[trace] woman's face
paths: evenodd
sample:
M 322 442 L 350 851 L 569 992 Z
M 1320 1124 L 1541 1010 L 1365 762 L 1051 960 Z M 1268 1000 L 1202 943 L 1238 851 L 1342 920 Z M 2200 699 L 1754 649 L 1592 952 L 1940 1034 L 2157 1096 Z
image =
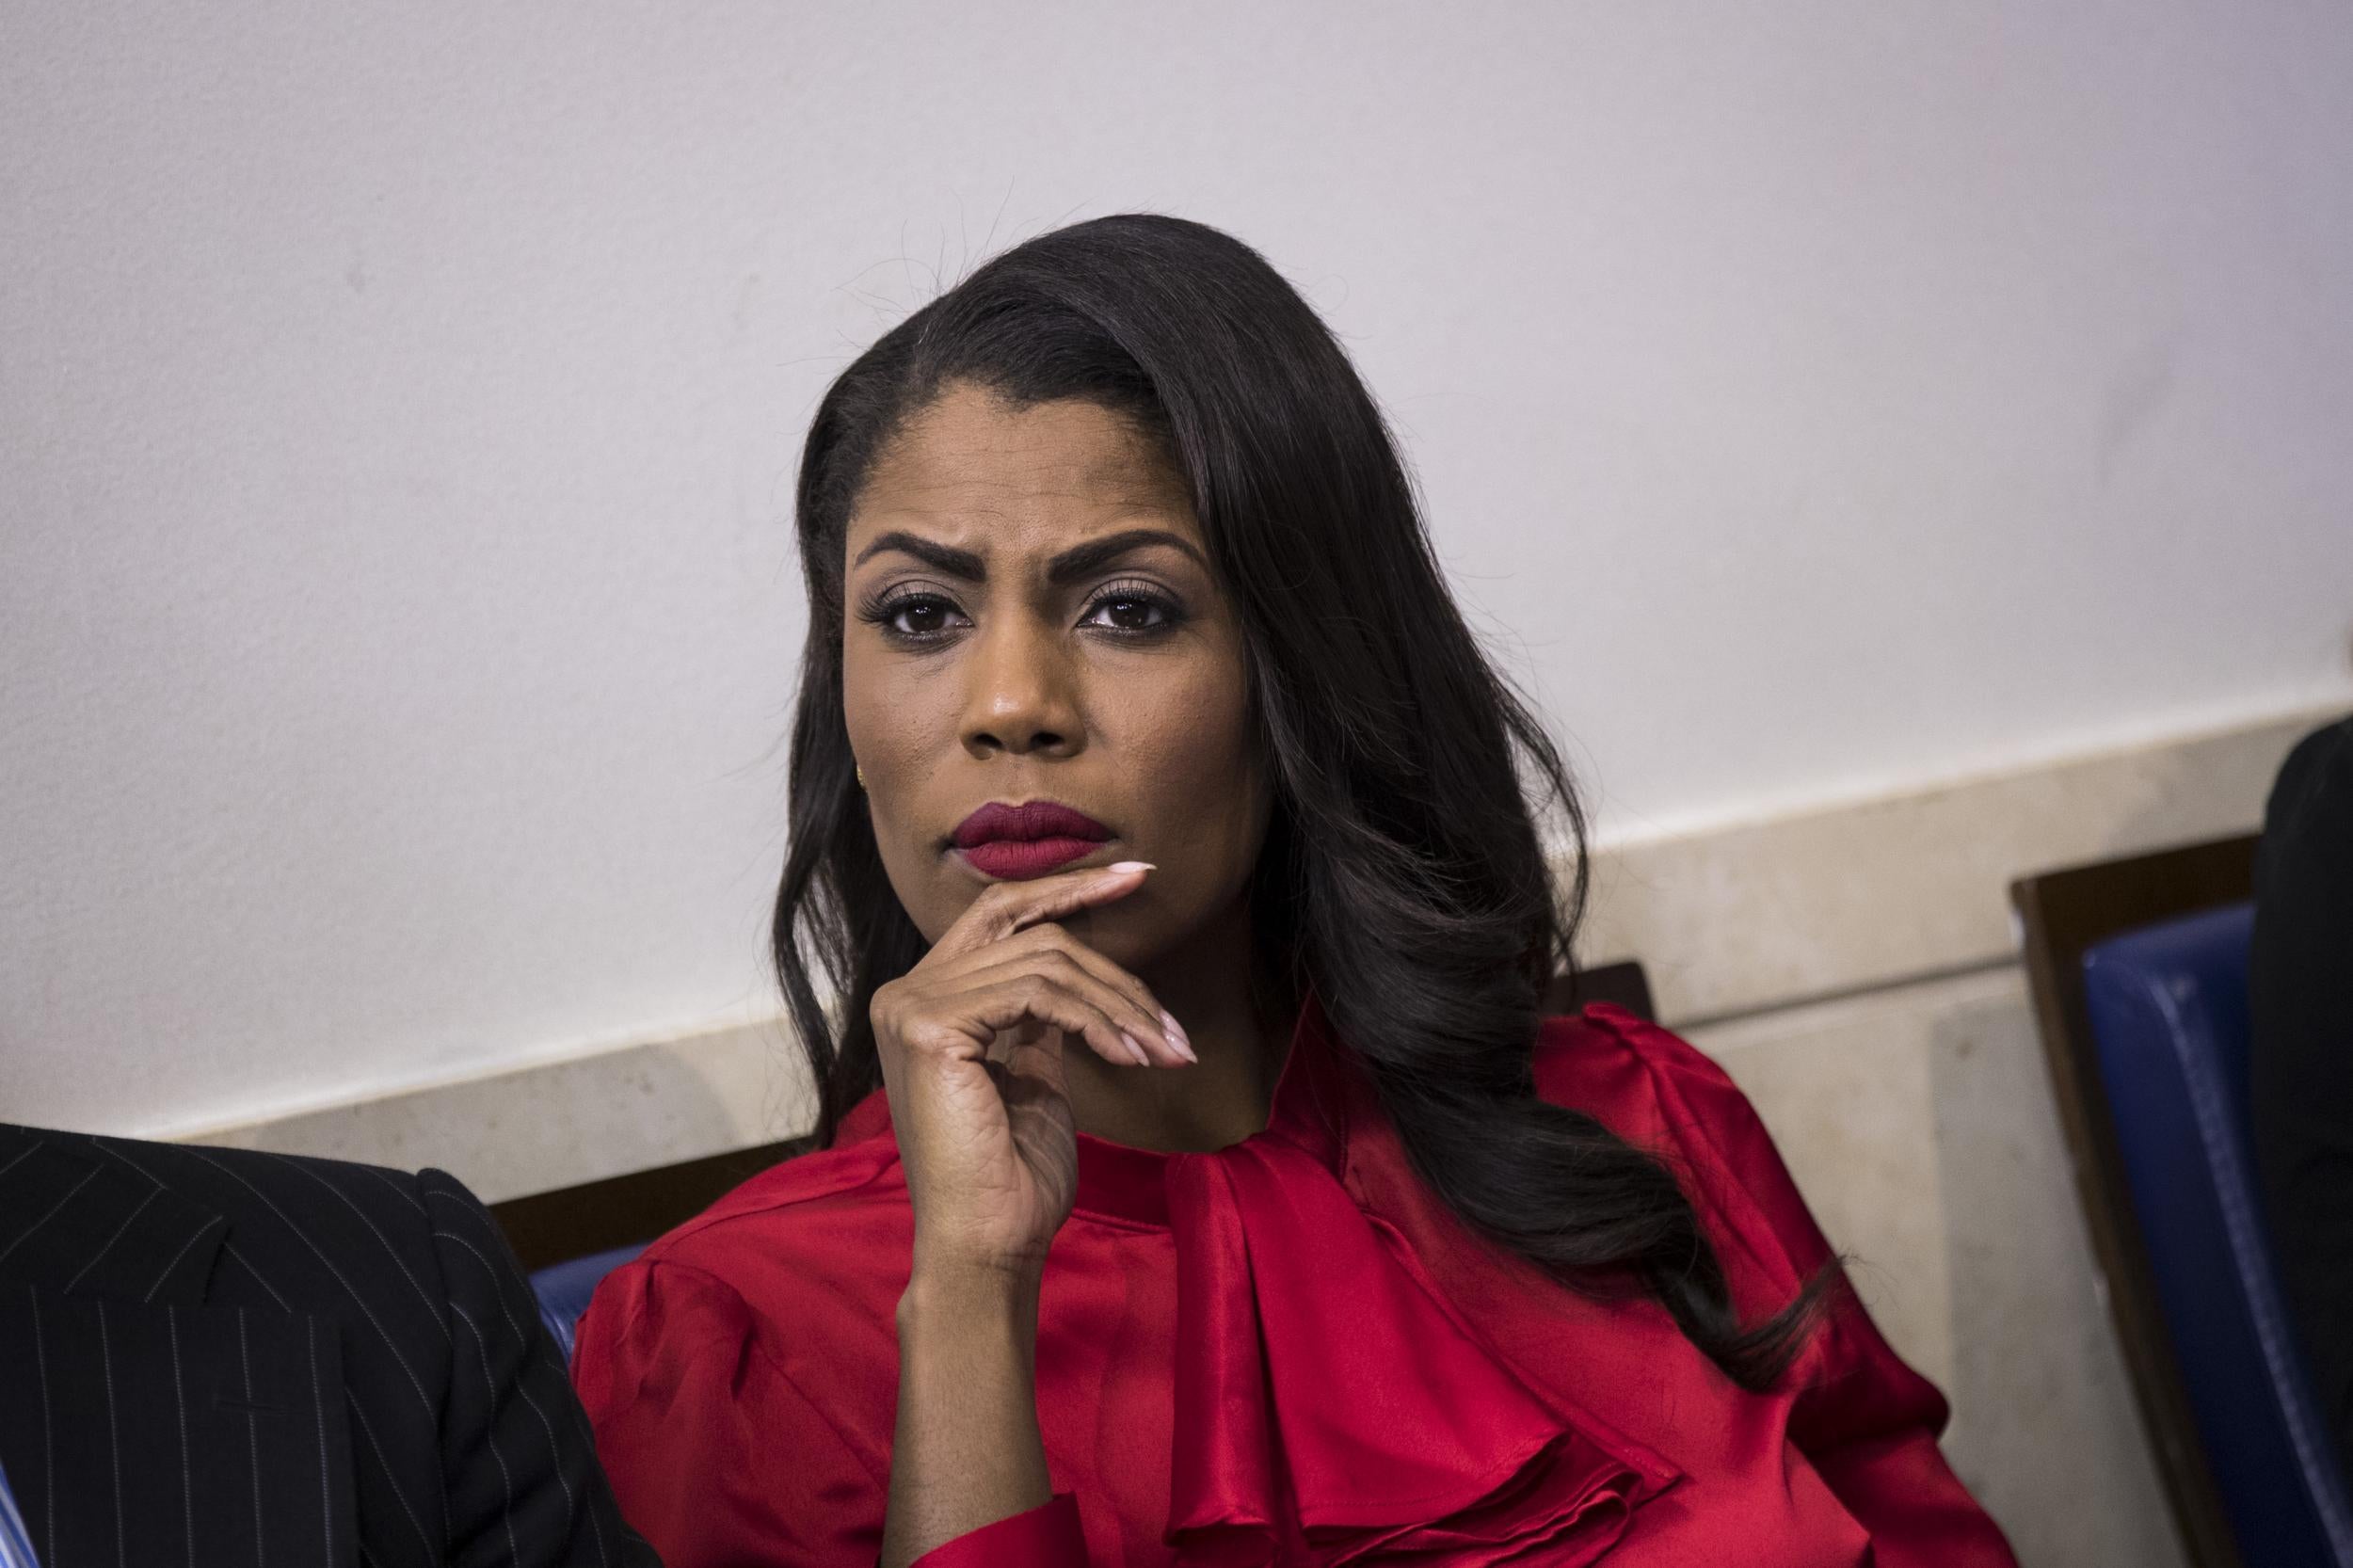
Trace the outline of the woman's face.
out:
M 1096 819 L 1112 837 L 1054 871 L 1141 858 L 1158 866 L 1137 891 L 1072 920 L 1094 948 L 1135 969 L 1240 906 L 1264 838 L 1272 800 L 1247 706 L 1241 632 L 1179 478 L 1120 417 L 1091 402 L 1059 400 L 1016 410 L 972 384 L 953 384 L 909 421 L 875 462 L 847 526 L 843 681 L 848 738 L 863 772 L 876 841 L 894 889 L 925 939 L 935 942 L 992 880 L 951 842 L 960 824 L 981 806 L 1053 800 Z

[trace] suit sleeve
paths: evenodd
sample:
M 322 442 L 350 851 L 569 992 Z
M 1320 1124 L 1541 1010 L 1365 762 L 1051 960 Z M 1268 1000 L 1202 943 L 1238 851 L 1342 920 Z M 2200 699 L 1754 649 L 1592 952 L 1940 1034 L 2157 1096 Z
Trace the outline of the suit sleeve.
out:
M 1825 1308 L 1783 1384 L 1792 1391 L 1789 1436 L 1849 1512 L 1870 1532 L 1876 1564 L 1890 1568 L 2016 1568 L 2000 1529 L 1955 1477 L 1937 1445 L 1949 1413 L 1943 1395 L 1893 1352 L 1850 1286 L 1753 1106 L 1719 1065 L 1672 1032 L 1622 1014 L 1607 1022 L 1644 1060 L 1680 1157 L 1681 1175 L 1717 1246 L 1740 1320 L 1751 1324 L 1777 1313 L 1826 1264 L 1834 1272 Z
M 2255 902 L 2249 974 L 2250 1026 L 2248 1086 L 2255 1155 L 2282 1278 L 2323 1415 L 2349 1479 L 2353 1479 L 2353 718 L 2316 730 L 2296 744 L 2273 782 L 2255 863 Z
M 444 1404 L 443 1465 L 451 1529 L 446 1561 L 456 1568 L 661 1568 L 651 1549 L 623 1520 L 552 1336 L 541 1320 L 528 1282 L 491 1216 L 469 1190 L 444 1171 L 426 1170 L 418 1178 L 442 1274 L 451 1353 L 450 1385 Z

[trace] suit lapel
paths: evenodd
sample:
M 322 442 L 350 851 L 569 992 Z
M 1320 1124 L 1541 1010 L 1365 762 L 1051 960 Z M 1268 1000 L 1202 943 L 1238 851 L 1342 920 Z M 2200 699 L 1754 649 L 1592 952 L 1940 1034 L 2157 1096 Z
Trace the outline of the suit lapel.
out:
M 339 1336 L 331 1318 L 206 1303 L 213 1264 L 232 1227 L 224 1217 L 156 1182 L 95 1143 L 0 1128 L 0 1456 L 43 1565 L 353 1563 L 356 1531 Z

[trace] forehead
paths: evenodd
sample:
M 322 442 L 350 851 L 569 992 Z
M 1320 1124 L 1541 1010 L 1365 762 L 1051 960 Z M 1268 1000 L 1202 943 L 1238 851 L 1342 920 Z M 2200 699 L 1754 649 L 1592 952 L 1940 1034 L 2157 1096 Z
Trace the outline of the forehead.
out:
M 1181 478 L 1126 418 L 1091 401 L 1059 400 L 1017 408 L 984 389 L 958 383 L 910 418 L 878 455 L 849 520 L 847 540 L 853 556 L 859 537 L 887 527 L 920 525 L 940 538 L 984 550 L 994 540 L 1017 549 L 1081 536 L 1144 513 L 1189 537 L 1199 538 Z

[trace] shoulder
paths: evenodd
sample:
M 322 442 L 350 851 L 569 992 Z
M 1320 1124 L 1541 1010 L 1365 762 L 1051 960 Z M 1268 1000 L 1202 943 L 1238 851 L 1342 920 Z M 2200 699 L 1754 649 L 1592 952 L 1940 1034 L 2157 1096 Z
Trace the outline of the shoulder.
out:
M 1674 1171 L 1720 1248 L 1728 1272 L 1769 1299 L 1786 1295 L 1833 1255 L 1760 1116 L 1728 1072 L 1679 1034 L 1611 1003 L 1594 1002 L 1577 1015 L 1556 1015 L 1542 1020 L 1535 1058 L 1536 1089 L 1545 1100 L 1592 1115 L 1615 1134 L 1660 1158 Z
M 895 1142 L 886 1133 L 799 1156 L 760 1173 L 661 1238 L 601 1281 L 579 1327 L 583 1358 L 656 1336 L 675 1342 L 777 1338 L 776 1329 L 789 1325 L 793 1345 L 824 1344 L 828 1318 L 893 1323 L 890 1304 L 904 1288 L 913 1222 Z
M 887 1134 L 797 1157 L 752 1178 L 600 1280 L 577 1327 L 571 1374 L 609 1463 L 626 1454 L 621 1469 L 666 1466 L 728 1433 L 756 1429 L 767 1441 L 810 1442 L 856 1455 L 860 1476 L 884 1463 L 897 1362 L 895 1308 L 910 1267 L 912 1221 L 894 1141 Z M 713 1468 L 747 1463 L 755 1450 L 731 1441 L 709 1460 Z
M 136 1168 L 160 1185 L 190 1192 L 236 1216 L 289 1216 L 293 1208 L 323 1207 L 406 1224 L 421 1216 L 424 1205 L 413 1173 L 353 1161 L 216 1144 L 154 1141 L 91 1134 L 47 1134 L 82 1144 L 93 1153 Z
M 639 1262 L 702 1267 L 724 1277 L 748 1252 L 819 1246 L 841 1226 L 870 1222 L 879 1213 L 906 1208 L 907 1194 L 895 1140 L 884 1133 L 793 1157 L 760 1172 L 648 1245 Z
M 2332 830 L 2343 836 L 2353 823 L 2353 714 L 2306 734 L 2291 749 L 2278 770 L 2266 801 L 2263 837 L 2267 846 L 2277 847 L 2282 840 L 2300 840 Z
M 1731 1077 L 1706 1054 L 1677 1034 L 1613 1003 L 1594 1002 L 1578 1014 L 1547 1016 L 1541 1023 L 1533 1065 L 1538 1092 L 1547 1101 L 1586 1112 L 1629 1141 L 1684 1145 L 1696 1139 L 1705 1144 L 1709 1133 L 1757 1122 L 1754 1112 Z
M 457 1319 L 475 1322 L 498 1338 L 528 1339 L 517 1313 L 531 1304 L 527 1282 L 500 1226 L 479 1197 L 456 1176 L 435 1167 L 413 1173 L 360 1162 L 250 1149 L 96 1140 L 137 1159 L 157 1179 L 195 1192 L 231 1217 L 228 1246 L 236 1249 L 235 1269 L 252 1281 L 268 1284 L 287 1306 L 348 1318 L 357 1310 L 367 1338 L 409 1344 L 444 1345 Z
M 2275 964 L 2272 957 L 2284 940 L 2319 952 L 2340 938 L 2344 921 L 2332 913 L 2343 906 L 2333 892 L 2353 871 L 2353 715 L 2304 735 L 2282 761 L 2266 799 L 2264 821 L 2254 857 L 2257 968 L 2290 976 L 2299 988 L 2329 968 L 2325 962 L 2316 968 L 2307 952 L 2295 964 Z
M 228 1220 L 212 1299 L 321 1315 L 341 1321 L 350 1334 L 344 1354 L 347 1375 L 363 1387 L 379 1381 L 402 1393 L 431 1394 L 444 1372 L 452 1335 L 471 1323 L 489 1353 L 528 1343 L 536 1319 L 527 1282 L 493 1216 L 473 1192 L 446 1170 L 409 1172 L 367 1163 L 250 1149 L 92 1137 L 91 1150 L 134 1166 L 157 1183 L 220 1213 Z
M 384 1273 L 396 1281 L 399 1270 L 413 1271 L 429 1257 L 431 1224 L 419 1177 L 411 1173 L 363 1163 L 257 1149 L 69 1134 L 93 1156 L 136 1171 L 157 1186 L 217 1211 L 229 1221 L 228 1242 L 250 1259 L 283 1258 L 324 1268 L 328 1274 L 357 1272 L 354 1283 Z
M 2332 788 L 2353 787 L 2353 713 L 2322 726 L 2302 736 L 2289 751 L 2275 777 L 2275 789 L 2292 796 L 2298 791 L 2319 787 L 2324 780 Z
M 139 1208 L 139 1217 L 184 1205 L 214 1223 L 179 1245 L 202 1272 L 190 1298 L 206 1305 L 313 1318 L 338 1326 L 344 1384 L 372 1408 L 440 1414 L 451 1359 L 451 1273 L 439 1241 L 430 1181 L 414 1174 L 368 1164 L 255 1149 L 79 1134 L 55 1134 L 54 1144 L 149 1186 L 153 1197 Z

